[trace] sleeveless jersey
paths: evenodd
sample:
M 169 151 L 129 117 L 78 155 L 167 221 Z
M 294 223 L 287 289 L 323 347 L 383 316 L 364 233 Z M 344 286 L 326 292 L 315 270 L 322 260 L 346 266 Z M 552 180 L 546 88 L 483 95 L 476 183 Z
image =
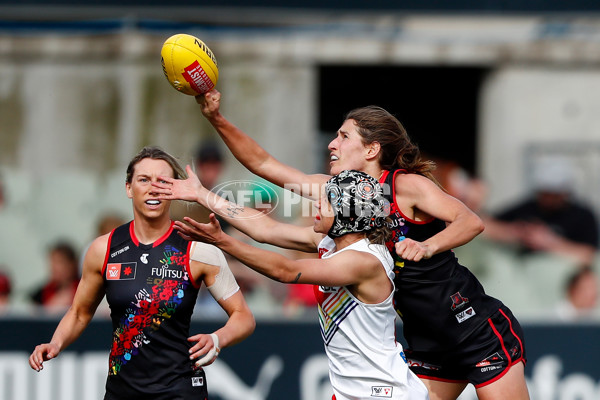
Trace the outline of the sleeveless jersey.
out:
M 396 314 L 393 307 L 393 289 L 383 302 L 376 304 L 366 304 L 360 301 L 345 287 L 325 287 L 314 285 L 315 293 L 317 299 L 321 332 L 329 362 L 329 370 L 330 380 L 337 400 L 356 399 L 368 399 L 378 397 L 393 399 L 427 399 L 427 391 L 423 383 L 409 369 L 404 357 L 401 345 L 395 341 L 395 324 Z M 392 258 L 384 245 L 371 244 L 365 238 L 337 252 L 333 240 L 327 236 L 319 243 L 319 255 L 325 259 L 347 250 L 354 250 L 372 254 L 379 259 L 389 278 L 393 284 Z
M 110 307 L 113 330 L 113 339 L 109 359 L 109 374 L 106 385 L 107 395 L 113 398 L 160 398 L 173 391 L 173 383 L 182 377 L 189 377 L 190 386 L 204 385 L 204 371 L 195 368 L 187 352 L 192 345 L 188 342 L 190 322 L 199 289 L 192 280 L 188 254 L 191 243 L 177 235 L 172 225 L 162 238 L 149 245 L 140 243 L 133 232 L 134 221 L 117 228 L 111 233 L 103 270 L 107 301 Z
M 466 268 L 460 264 L 452 251 L 441 252 L 428 259 L 417 262 L 406 261 L 399 258 L 395 252 L 394 243 L 405 238 L 409 238 L 420 242 L 424 241 L 446 228 L 445 221 L 433 218 L 427 221 L 415 221 L 405 216 L 397 205 L 394 187 L 395 178 L 398 173 L 407 173 L 403 170 L 397 170 L 392 173 L 386 170 L 379 181 L 387 188 L 384 192 L 391 205 L 391 226 L 394 232 L 392 240 L 386 244 L 394 259 L 394 266 L 396 291 L 394 298 L 396 310 L 403 320 L 403 333 L 409 349 L 417 351 L 444 351 L 453 348 L 489 317 L 500 308 L 502 302 L 485 294 L 483 287 L 474 275 Z

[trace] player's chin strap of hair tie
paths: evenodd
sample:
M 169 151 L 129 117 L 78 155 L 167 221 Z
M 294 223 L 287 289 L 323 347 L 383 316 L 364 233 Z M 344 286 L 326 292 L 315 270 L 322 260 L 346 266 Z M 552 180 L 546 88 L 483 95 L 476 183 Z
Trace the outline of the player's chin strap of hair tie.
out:
M 208 353 L 198 360 L 196 361 L 195 366 L 200 367 L 209 364 L 215 361 L 219 354 L 220 353 L 219 340 L 218 336 L 214 332 L 209 335 L 212 337 L 214 345 L 212 349 Z

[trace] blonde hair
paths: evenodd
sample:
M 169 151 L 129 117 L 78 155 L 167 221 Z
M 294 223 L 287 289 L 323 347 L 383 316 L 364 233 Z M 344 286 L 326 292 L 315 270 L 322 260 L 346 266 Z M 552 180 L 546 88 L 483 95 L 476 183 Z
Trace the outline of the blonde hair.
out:
M 187 178 L 187 175 L 176 159 L 176 158 L 171 155 L 160 148 L 155 146 L 145 146 L 130 162 L 126 171 L 126 183 L 131 183 L 132 182 L 135 166 L 142 160 L 148 158 L 158 160 L 162 160 L 166 162 L 172 167 L 174 179 Z

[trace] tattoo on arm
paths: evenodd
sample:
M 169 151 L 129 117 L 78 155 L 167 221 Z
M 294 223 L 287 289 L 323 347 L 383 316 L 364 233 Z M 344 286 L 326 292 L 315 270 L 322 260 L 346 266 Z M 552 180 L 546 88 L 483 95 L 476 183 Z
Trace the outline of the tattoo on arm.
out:
M 291 283 L 297 283 L 301 275 L 301 273 L 298 273 L 298 275 L 296 277 Z
M 226 213 L 228 218 L 235 218 L 239 213 L 243 211 L 244 207 L 239 205 L 238 204 L 229 202 Z

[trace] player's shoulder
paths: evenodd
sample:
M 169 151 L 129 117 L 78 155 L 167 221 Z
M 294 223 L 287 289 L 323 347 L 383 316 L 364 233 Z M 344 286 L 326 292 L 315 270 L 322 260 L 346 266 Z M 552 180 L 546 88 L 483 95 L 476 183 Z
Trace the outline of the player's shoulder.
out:
M 97 272 L 101 271 L 107 254 L 110 234 L 106 234 L 96 238 L 91 242 L 86 251 L 83 262 L 83 267 L 84 273 L 87 271 L 92 271 L 92 270 Z
M 226 258 L 222 250 L 214 245 L 202 242 L 195 241 L 191 243 L 189 255 L 190 261 L 216 266 L 220 266 L 227 265 Z
M 108 248 L 110 237 L 110 233 L 102 235 L 93 240 L 89 247 L 87 251 L 87 255 L 104 258 Z
M 394 188 L 396 195 L 408 194 L 415 193 L 420 193 L 424 191 L 435 190 L 439 190 L 439 187 L 430 179 L 422 175 L 414 173 L 400 173 L 396 175 L 394 181 Z
M 340 251 L 335 253 L 337 255 L 353 262 L 358 262 L 359 260 L 361 264 L 366 263 L 372 264 L 373 263 L 378 265 L 379 261 L 375 254 L 376 245 L 368 242 L 362 242 L 357 247 L 357 245 L 344 251 Z

